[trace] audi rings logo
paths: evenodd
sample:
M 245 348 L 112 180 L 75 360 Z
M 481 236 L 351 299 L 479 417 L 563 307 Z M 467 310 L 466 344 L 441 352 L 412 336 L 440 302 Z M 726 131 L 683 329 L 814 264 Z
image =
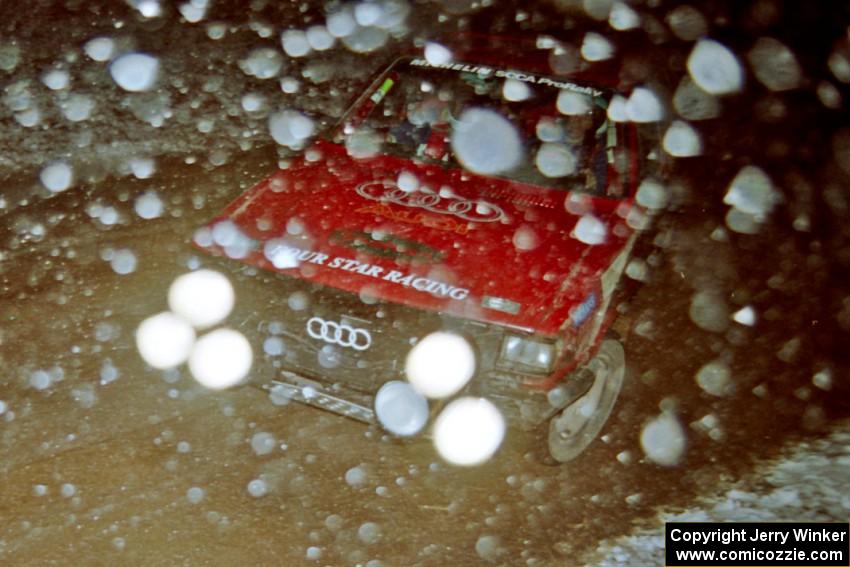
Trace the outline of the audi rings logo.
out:
M 372 341 L 370 333 L 366 329 L 354 328 L 347 324 L 327 321 L 319 317 L 313 317 L 308 320 L 306 328 L 309 336 L 315 339 L 321 340 L 327 343 L 336 344 L 342 347 L 349 347 L 359 351 L 364 351 L 370 347 Z
M 452 215 L 473 222 L 498 222 L 506 216 L 503 210 L 495 204 L 479 200 L 475 201 L 467 200 L 457 196 L 443 197 L 436 193 L 431 193 L 420 191 L 406 192 L 391 181 L 374 181 L 361 184 L 356 189 L 358 194 L 370 200 L 394 203 L 406 207 L 421 208 L 434 213 Z

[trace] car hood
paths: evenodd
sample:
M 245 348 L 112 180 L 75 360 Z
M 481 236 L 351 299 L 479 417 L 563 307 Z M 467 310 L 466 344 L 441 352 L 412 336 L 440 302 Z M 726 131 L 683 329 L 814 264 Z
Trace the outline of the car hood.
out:
M 195 238 L 212 251 L 257 266 L 359 294 L 364 301 L 389 301 L 553 336 L 571 316 L 601 285 L 602 274 L 623 248 L 631 232 L 617 211 L 618 201 L 589 197 L 573 202 L 608 228 L 604 243 L 587 245 L 573 235 L 582 214 L 570 214 L 564 202 L 570 193 L 487 177 L 386 155 L 355 160 L 339 145 L 320 141 L 286 169 L 280 169 L 235 200 Z M 419 180 L 415 189 L 405 181 Z

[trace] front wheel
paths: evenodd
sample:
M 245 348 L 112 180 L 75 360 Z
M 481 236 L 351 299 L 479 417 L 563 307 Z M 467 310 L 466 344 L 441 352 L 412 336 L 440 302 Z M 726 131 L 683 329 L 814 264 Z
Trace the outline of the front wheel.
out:
M 584 368 L 593 373 L 594 377 L 592 384 L 586 393 L 566 407 L 549 421 L 548 436 L 548 451 L 551 457 L 561 463 L 569 461 L 578 456 L 598 435 L 609 417 L 623 384 L 625 372 L 625 352 L 620 342 L 614 339 L 606 339 L 602 343 L 597 354 Z

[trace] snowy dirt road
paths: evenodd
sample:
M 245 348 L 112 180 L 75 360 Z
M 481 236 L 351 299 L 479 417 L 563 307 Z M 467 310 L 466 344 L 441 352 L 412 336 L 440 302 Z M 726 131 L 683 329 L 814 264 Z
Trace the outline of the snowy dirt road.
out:
M 801 464 L 848 475 L 840 455 L 817 442 L 850 413 L 845 340 L 848 328 L 846 159 L 850 138 L 832 114 L 842 107 L 841 82 L 850 82 L 845 43 L 823 31 L 811 42 L 794 42 L 813 21 L 771 2 L 699 5 L 704 9 L 641 6 L 642 30 L 618 35 L 631 16 L 619 1 L 608 24 L 612 2 L 565 1 L 528 11 L 508 6 L 486 9 L 463 1 L 415 4 L 408 29 L 366 33 L 357 41 L 385 41 L 365 55 L 348 46 L 296 57 L 305 44 L 297 34 L 281 45 L 281 30 L 325 21 L 318 6 L 253 2 L 249 13 L 235 3 L 217 5 L 194 27 L 171 8 L 163 19 L 139 17 L 140 3 L 38 3 L 24 16 L 10 3 L 1 5 L 4 26 L 0 41 L 2 220 L 0 229 L 0 562 L 11 565 L 336 565 L 393 566 L 597 564 L 600 541 L 662 532 L 659 510 L 674 514 L 713 494 L 737 507 L 726 489 L 759 491 L 765 468 L 757 463 L 803 442 L 816 454 Z M 206 257 L 190 244 L 194 230 L 275 167 L 283 150 L 273 144 L 267 121 L 272 109 L 295 108 L 312 117 L 318 130 L 330 124 L 366 79 L 404 43 L 467 27 L 501 33 L 570 30 L 576 58 L 584 24 L 613 38 L 622 52 L 624 85 L 649 84 L 671 112 L 698 125 L 704 156 L 678 161 L 667 186 L 670 203 L 645 236 L 636 277 L 644 279 L 621 322 L 629 367 L 624 390 L 602 435 L 579 460 L 555 468 L 528 459 L 529 434 L 511 431 L 494 459 L 477 468 L 455 468 L 441 461 L 430 442 L 390 440 L 381 430 L 294 403 L 278 405 L 256 386 L 275 373 L 275 356 L 262 354 L 269 321 L 286 320 L 287 306 L 279 280 Z M 187 371 L 156 371 L 143 364 L 133 334 L 141 320 L 167 308 L 166 295 L 173 278 L 201 265 L 227 270 L 236 291 L 236 307 L 225 323 L 247 335 L 256 357 L 248 386 L 212 393 L 194 382 Z M 708 98 L 692 84 L 677 88 L 693 43 L 709 27 L 732 46 L 749 71 L 741 95 Z M 91 39 L 112 37 L 118 49 L 157 52 L 161 64 L 159 88 L 133 95 L 117 88 Z M 789 71 L 787 54 L 769 40 L 748 52 L 761 36 L 778 36 L 792 46 L 805 73 Z M 44 166 L 60 158 L 73 166 L 75 182 L 64 191 L 62 171 L 40 179 Z M 767 221 L 732 216 L 729 199 L 749 211 L 777 207 Z M 755 202 L 728 193 L 742 170 Z M 628 552 L 619 551 L 609 563 L 641 564 Z M 720 75 L 708 87 L 729 87 L 729 76 Z M 593 54 L 610 46 L 596 37 Z M 843 520 L 830 504 L 826 519 Z
M 435 565 L 476 563 L 562 565 L 579 563 L 604 539 L 627 534 L 635 523 L 653 518 L 656 506 L 684 506 L 700 495 L 711 494 L 748 472 L 754 458 L 772 455 L 785 443 L 806 429 L 816 432 L 825 425 L 809 416 L 813 404 L 830 409 L 830 401 L 815 387 L 802 397 L 797 390 L 811 384 L 811 377 L 794 365 L 768 378 L 752 359 L 776 357 L 772 347 L 748 341 L 748 360 L 732 363 L 735 395 L 710 397 L 694 378 L 701 366 L 715 357 L 717 338 L 695 326 L 688 316 L 692 287 L 707 267 L 689 264 L 690 252 L 673 246 L 631 305 L 632 332 L 626 344 L 631 365 L 628 381 L 605 437 L 576 462 L 554 468 L 526 460 L 527 435 L 512 433 L 494 461 L 466 471 L 441 462 L 429 442 L 392 442 L 375 428 L 296 404 L 275 406 L 264 392 L 248 386 L 219 394 L 203 390 L 186 373 L 147 370 L 133 345 L 133 332 L 141 319 L 164 309 L 168 282 L 194 264 L 217 265 L 190 246 L 191 233 L 227 201 L 236 188 L 257 179 L 274 164 L 270 151 L 210 171 L 179 163 L 162 166 L 157 183 L 175 189 L 164 218 L 140 221 L 131 206 L 149 185 L 137 180 L 110 180 L 87 188 L 84 202 L 114 206 L 125 223 L 108 226 L 88 218 L 78 194 L 68 192 L 30 207 L 31 219 L 53 218 L 51 241 L 25 244 L 8 258 L 3 276 L 3 363 L 12 373 L 0 393 L 5 408 L 0 458 L 2 555 L 11 564 L 254 564 L 337 564 Z M 244 332 L 261 354 L 257 320 L 287 317 L 275 279 L 235 274 L 237 305 L 227 324 Z M 663 411 L 686 430 L 687 445 L 680 467 L 664 468 L 647 461 L 639 440 L 643 425 Z M 666 221 L 682 242 L 711 242 L 688 216 Z M 120 276 L 107 259 L 109 250 L 130 249 L 138 262 L 134 272 Z M 255 383 L 274 373 L 270 357 L 261 355 L 251 375 Z M 723 245 L 712 244 L 726 269 L 734 270 L 735 261 Z M 203 206 L 193 204 L 192 195 L 204 192 Z M 761 384 L 769 384 L 768 394 L 752 393 Z

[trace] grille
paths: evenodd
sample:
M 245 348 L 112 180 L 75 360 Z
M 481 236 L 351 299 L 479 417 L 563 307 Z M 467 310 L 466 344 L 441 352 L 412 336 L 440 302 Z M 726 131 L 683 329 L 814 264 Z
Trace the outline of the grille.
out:
M 257 295 L 265 297 L 272 291 L 275 298 L 249 316 L 258 333 L 257 345 L 270 335 L 280 336 L 285 343 L 284 354 L 266 361 L 272 368 L 263 368 L 261 363 L 256 370 L 261 380 L 267 382 L 298 383 L 339 399 L 350 400 L 365 408 L 371 408 L 373 395 L 388 380 L 404 380 L 404 365 L 407 354 L 417 339 L 437 330 L 450 330 L 466 336 L 476 349 L 478 369 L 464 394 L 488 397 L 502 409 L 509 421 L 532 425 L 547 410 L 545 394 L 522 386 L 523 375 L 495 367 L 504 331 L 502 327 L 453 317 L 443 314 L 380 301 L 368 304 L 354 294 L 294 278 L 242 268 L 252 276 L 242 282 L 247 286 L 257 286 Z M 308 322 L 313 318 L 369 333 L 369 348 L 359 349 L 339 344 L 332 333 L 318 339 L 308 333 Z M 351 413 L 334 410 L 334 403 L 312 404 L 347 415 Z M 311 402 L 302 396 L 292 395 L 296 400 Z

